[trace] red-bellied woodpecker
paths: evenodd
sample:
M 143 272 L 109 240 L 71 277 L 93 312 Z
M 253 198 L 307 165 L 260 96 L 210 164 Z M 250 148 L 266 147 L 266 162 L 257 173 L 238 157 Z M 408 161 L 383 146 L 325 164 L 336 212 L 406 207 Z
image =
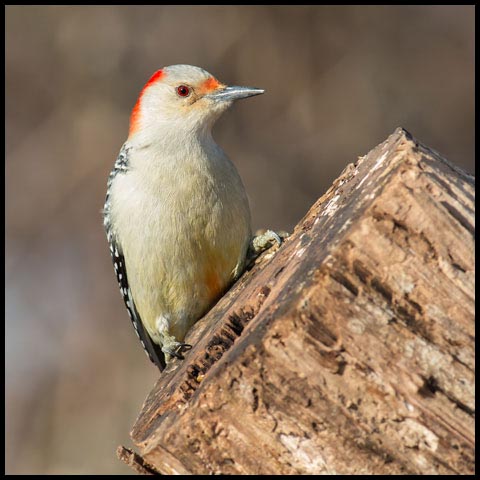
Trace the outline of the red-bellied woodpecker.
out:
M 212 138 L 211 129 L 218 117 L 236 100 L 264 93 L 262 89 L 224 85 L 202 68 L 185 65 L 175 65 L 158 70 L 145 85 L 131 114 L 129 135 L 120 152 L 109 178 L 104 213 L 104 223 L 119 285 L 135 330 L 151 360 L 161 368 L 174 357 L 180 357 L 189 346 L 183 342 L 186 332 L 201 317 L 244 270 L 248 248 L 252 241 L 249 207 L 245 189 L 234 165 Z M 266 246 L 272 240 L 280 242 L 278 236 L 269 230 L 265 236 Z

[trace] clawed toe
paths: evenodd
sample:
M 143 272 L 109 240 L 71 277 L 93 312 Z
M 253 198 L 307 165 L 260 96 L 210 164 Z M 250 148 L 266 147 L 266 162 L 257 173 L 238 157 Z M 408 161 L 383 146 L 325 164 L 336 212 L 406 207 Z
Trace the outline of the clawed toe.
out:
M 279 232 L 277 233 L 271 230 L 268 230 L 260 234 L 253 237 L 250 244 L 247 256 L 247 268 L 253 265 L 257 257 L 263 252 L 271 248 L 276 244 L 278 248 L 289 235 L 287 232 Z
M 252 241 L 252 245 L 254 253 L 260 253 L 265 250 L 271 247 L 275 242 L 279 247 L 282 243 L 282 238 L 276 233 L 271 230 L 267 230 L 266 232 L 260 235 L 255 236 Z
M 177 354 L 183 355 L 181 354 L 188 351 L 191 349 L 192 349 L 192 345 L 184 343 L 178 343 L 175 348 Z
M 168 346 L 163 346 L 162 351 L 172 357 L 178 358 L 179 359 L 183 359 L 183 353 L 190 350 L 192 347 L 192 345 L 180 342 L 176 342 Z

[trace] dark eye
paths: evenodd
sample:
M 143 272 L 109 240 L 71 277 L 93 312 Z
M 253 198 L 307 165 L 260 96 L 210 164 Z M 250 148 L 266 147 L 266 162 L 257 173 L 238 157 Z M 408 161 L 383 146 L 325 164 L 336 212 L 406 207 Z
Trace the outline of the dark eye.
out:
M 177 94 L 182 97 L 186 97 L 190 94 L 190 90 L 187 86 L 183 85 L 181 85 L 177 87 Z

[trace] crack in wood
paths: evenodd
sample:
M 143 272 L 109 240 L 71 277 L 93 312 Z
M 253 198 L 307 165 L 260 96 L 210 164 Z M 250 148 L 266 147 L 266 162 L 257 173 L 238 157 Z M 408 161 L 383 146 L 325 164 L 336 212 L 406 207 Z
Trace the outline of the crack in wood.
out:
M 453 205 L 446 201 L 442 201 L 441 203 L 452 217 L 464 228 L 475 238 L 475 228 L 465 216 L 460 213 Z
M 246 326 L 259 312 L 265 300 L 268 296 L 270 292 L 270 288 L 265 286 L 260 289 L 255 306 L 238 310 L 228 316 L 226 321 L 218 333 L 213 336 L 206 346 L 204 355 L 189 366 L 187 371 L 188 377 L 180 387 L 184 394 L 184 400 L 188 401 L 197 389 L 201 382 L 197 381 L 200 375 L 205 376 L 215 363 L 219 361 L 226 352 L 231 348 L 234 343 L 242 334 Z

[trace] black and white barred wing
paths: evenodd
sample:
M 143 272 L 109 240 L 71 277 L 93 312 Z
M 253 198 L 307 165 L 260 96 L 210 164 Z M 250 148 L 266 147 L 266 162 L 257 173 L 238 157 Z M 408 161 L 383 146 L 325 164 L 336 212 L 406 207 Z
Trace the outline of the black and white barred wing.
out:
M 146 330 L 137 311 L 129 285 L 125 260 L 120 243 L 112 230 L 110 218 L 110 187 L 116 175 L 128 172 L 128 148 L 124 145 L 121 150 L 114 167 L 109 177 L 107 193 L 104 210 L 104 224 L 109 244 L 115 272 L 121 293 L 134 328 L 137 335 L 145 351 L 152 362 L 158 366 L 161 371 L 165 368 L 165 357 L 159 345 L 155 344 Z
M 120 290 L 135 331 L 145 351 L 152 362 L 158 366 L 161 371 L 165 368 L 165 358 L 160 346 L 154 343 L 145 328 L 137 311 L 128 282 L 127 272 L 124 257 L 122 253 L 120 245 L 113 239 L 110 244 L 111 246 L 111 252 L 114 268 L 119 285 Z

